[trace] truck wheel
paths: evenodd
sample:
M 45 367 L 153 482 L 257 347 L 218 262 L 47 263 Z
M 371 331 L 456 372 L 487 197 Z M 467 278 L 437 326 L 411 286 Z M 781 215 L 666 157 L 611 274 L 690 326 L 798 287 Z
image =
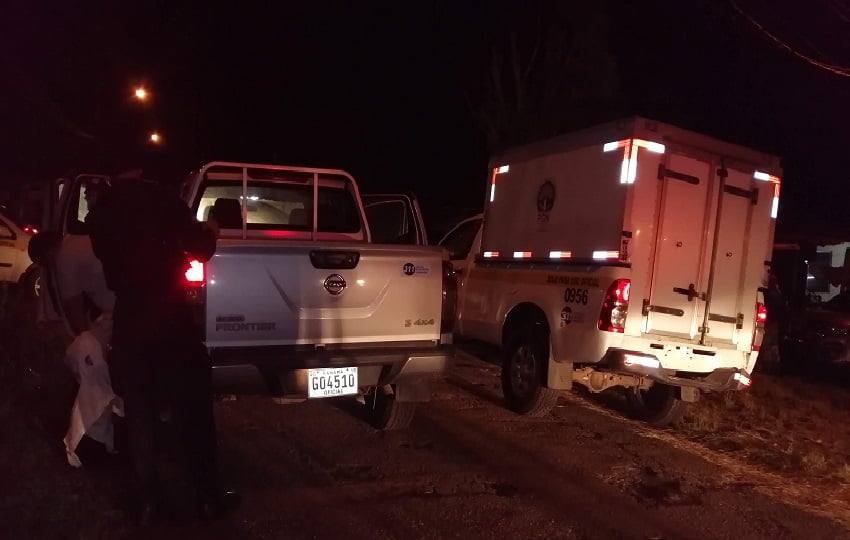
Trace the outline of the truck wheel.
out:
M 548 333 L 539 325 L 527 325 L 509 336 L 506 343 L 501 373 L 502 389 L 508 408 L 517 413 L 532 416 L 543 416 L 549 413 L 558 401 L 558 391 L 545 387 L 547 365 L 549 358 L 549 346 Z
M 24 298 L 28 300 L 37 300 L 41 294 L 41 273 L 39 267 L 35 265 L 31 265 L 22 275 L 19 281 L 19 285 L 24 295 Z
M 382 430 L 396 430 L 408 428 L 414 416 L 417 404 L 416 402 L 397 402 L 394 394 L 388 394 L 383 392 L 378 389 L 373 389 L 369 394 L 365 396 L 365 405 L 367 409 L 367 413 L 370 423 L 376 428 Z
M 626 396 L 628 404 L 634 416 L 655 427 L 664 427 L 677 424 L 681 421 L 687 409 L 687 403 L 678 398 L 678 388 L 660 383 L 655 383 L 648 389 L 626 388 Z

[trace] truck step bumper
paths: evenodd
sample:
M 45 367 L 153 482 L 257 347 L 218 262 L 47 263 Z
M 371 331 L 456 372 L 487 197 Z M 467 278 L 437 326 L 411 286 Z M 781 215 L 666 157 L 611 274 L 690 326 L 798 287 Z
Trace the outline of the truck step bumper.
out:
M 686 377 L 679 376 L 669 370 L 665 370 L 658 359 L 654 356 L 644 353 L 612 348 L 606 354 L 596 368 L 602 371 L 647 378 L 657 382 L 673 386 L 697 388 L 704 391 L 716 391 L 739 390 L 749 387 L 751 383 L 750 374 L 743 369 L 737 368 L 719 368 L 707 373 Z
M 453 356 L 453 349 L 450 345 L 426 350 L 372 349 L 356 349 L 329 351 L 294 352 L 286 349 L 264 349 L 260 352 L 241 349 L 211 351 L 213 362 L 213 387 L 216 392 L 242 394 L 270 394 L 274 396 L 306 395 L 308 372 L 312 368 L 358 367 L 358 387 L 371 387 L 395 384 L 413 387 L 425 385 L 444 375 Z M 423 392 L 415 392 L 418 397 Z

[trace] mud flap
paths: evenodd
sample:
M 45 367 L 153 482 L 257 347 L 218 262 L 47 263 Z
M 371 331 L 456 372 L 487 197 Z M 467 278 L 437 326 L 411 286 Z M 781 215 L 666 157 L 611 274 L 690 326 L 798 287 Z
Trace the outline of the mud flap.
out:
M 572 388 L 573 366 L 573 362 L 555 362 L 550 357 L 547 373 L 547 387 L 551 389 L 560 390 L 569 390 Z
M 699 401 L 700 391 L 697 387 L 690 387 L 684 386 L 680 388 L 680 399 L 685 402 L 689 402 L 691 403 Z

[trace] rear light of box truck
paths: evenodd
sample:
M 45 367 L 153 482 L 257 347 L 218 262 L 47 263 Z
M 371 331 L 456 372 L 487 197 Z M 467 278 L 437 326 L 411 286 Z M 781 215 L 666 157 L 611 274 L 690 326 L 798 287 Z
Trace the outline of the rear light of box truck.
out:
M 756 305 L 756 317 L 751 346 L 751 351 L 756 352 L 760 350 L 760 343 L 757 343 L 757 338 L 764 333 L 764 329 L 768 314 L 765 305 L 759 302 Z
M 627 315 L 630 296 L 630 279 L 617 279 L 609 287 L 606 293 L 600 313 L 597 326 L 599 330 L 618 333 L 623 333 Z

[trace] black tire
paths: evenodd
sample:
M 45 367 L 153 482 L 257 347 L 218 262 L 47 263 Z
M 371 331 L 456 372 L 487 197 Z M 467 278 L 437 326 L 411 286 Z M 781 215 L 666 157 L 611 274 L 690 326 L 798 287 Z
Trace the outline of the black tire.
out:
M 376 389 L 365 396 L 365 404 L 369 421 L 375 428 L 382 430 L 395 430 L 406 429 L 410 424 L 415 414 L 417 402 L 400 402 L 396 400 L 394 394 L 383 393 L 380 389 Z
M 41 274 L 40 269 L 37 265 L 33 264 L 22 274 L 19 280 L 19 285 L 24 298 L 33 301 L 40 299 L 41 287 Z
M 632 387 L 625 390 L 628 404 L 635 417 L 655 427 L 665 427 L 677 424 L 682 420 L 687 409 L 687 403 L 679 399 L 679 388 L 659 383 L 654 383 L 649 389 L 643 390 Z
M 538 324 L 528 324 L 509 335 L 506 341 L 501 372 L 502 389 L 508 408 L 517 413 L 529 416 L 546 416 L 556 405 L 559 394 L 556 390 L 545 387 L 549 356 L 549 336 L 543 326 Z

